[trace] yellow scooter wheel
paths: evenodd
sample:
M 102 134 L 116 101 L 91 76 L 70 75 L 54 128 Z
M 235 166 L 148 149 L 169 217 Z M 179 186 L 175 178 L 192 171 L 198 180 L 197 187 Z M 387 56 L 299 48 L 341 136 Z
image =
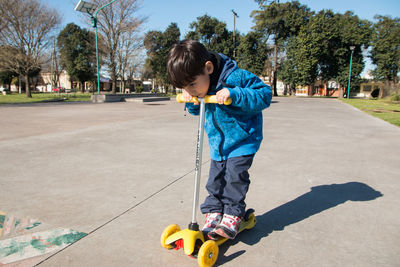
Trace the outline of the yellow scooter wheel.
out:
M 204 242 L 200 249 L 198 253 L 198 263 L 200 267 L 210 267 L 214 265 L 218 257 L 219 250 L 218 246 L 215 241 L 211 240 L 207 240 L 209 241 Z
M 163 232 L 162 233 L 160 241 L 161 242 L 161 246 L 168 249 L 172 249 L 172 246 L 168 244 L 165 244 L 166 239 L 173 234 L 179 231 L 180 231 L 180 227 L 178 225 L 174 224 L 172 224 L 165 228 Z

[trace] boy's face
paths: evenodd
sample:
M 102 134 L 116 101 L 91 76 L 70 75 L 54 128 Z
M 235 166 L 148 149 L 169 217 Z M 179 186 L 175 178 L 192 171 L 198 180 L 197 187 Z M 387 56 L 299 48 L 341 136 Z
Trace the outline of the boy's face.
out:
M 211 61 L 206 61 L 205 66 L 203 73 L 195 77 L 195 80 L 191 83 L 183 88 L 185 90 L 192 96 L 197 97 L 205 97 L 208 91 L 210 83 L 210 74 L 214 71 L 214 67 Z

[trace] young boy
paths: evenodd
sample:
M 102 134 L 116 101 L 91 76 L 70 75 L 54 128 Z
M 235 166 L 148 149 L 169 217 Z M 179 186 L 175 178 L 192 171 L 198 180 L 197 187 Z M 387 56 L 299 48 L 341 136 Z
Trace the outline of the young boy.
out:
M 205 235 L 214 240 L 220 236 L 232 239 L 236 236 L 240 227 L 240 223 L 245 213 L 245 197 L 250 183 L 248 170 L 252 164 L 254 156 L 260 146 L 263 137 L 262 132 L 263 121 L 262 116 L 262 110 L 270 106 L 272 95 L 270 87 L 266 85 L 255 75 L 245 70 L 239 69 L 234 61 L 222 54 L 207 51 L 201 43 L 191 40 L 185 40 L 173 45 L 169 52 L 167 59 L 167 68 L 170 81 L 174 86 L 183 89 L 183 95 L 186 101 L 190 101 L 194 97 L 203 97 L 207 95 L 216 95 L 217 100 L 220 105 L 212 104 L 206 104 L 206 115 L 205 130 L 208 136 L 211 156 L 211 163 L 209 177 L 206 187 L 209 194 L 201 206 L 202 213 L 206 215 L 206 220 L 202 230 Z M 187 108 L 192 115 L 199 115 L 199 103 L 185 103 Z M 222 105 L 229 97 L 233 99 L 230 106 Z

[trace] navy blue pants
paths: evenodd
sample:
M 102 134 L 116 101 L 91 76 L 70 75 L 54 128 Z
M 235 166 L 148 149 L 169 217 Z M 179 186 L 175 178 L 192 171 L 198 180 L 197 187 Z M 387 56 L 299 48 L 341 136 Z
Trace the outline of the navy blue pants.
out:
M 217 161 L 211 160 L 211 163 L 209 177 L 206 187 L 209 194 L 200 208 L 203 214 L 205 213 L 220 212 L 226 214 L 243 217 L 245 213 L 246 205 L 244 201 L 249 187 L 250 182 L 248 170 L 252 165 L 254 154 L 253 155 L 243 156 L 230 158 L 224 161 Z

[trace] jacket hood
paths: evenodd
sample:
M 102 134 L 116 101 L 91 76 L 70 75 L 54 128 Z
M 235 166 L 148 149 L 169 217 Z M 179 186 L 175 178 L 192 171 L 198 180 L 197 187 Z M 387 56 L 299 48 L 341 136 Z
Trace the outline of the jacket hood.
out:
M 219 58 L 218 61 L 219 66 L 217 67 L 222 67 L 221 73 L 220 73 L 216 87 L 212 87 L 211 86 L 210 91 L 217 91 L 221 88 L 226 86 L 226 81 L 228 77 L 234 70 L 238 68 L 236 62 L 228 57 L 221 53 L 218 53 Z
M 218 81 L 217 87 L 227 80 L 227 78 L 231 73 L 233 71 L 237 68 L 237 65 L 235 61 L 224 55 L 220 53 L 219 54 L 220 58 L 221 56 L 221 64 L 223 67 L 221 74 Z

